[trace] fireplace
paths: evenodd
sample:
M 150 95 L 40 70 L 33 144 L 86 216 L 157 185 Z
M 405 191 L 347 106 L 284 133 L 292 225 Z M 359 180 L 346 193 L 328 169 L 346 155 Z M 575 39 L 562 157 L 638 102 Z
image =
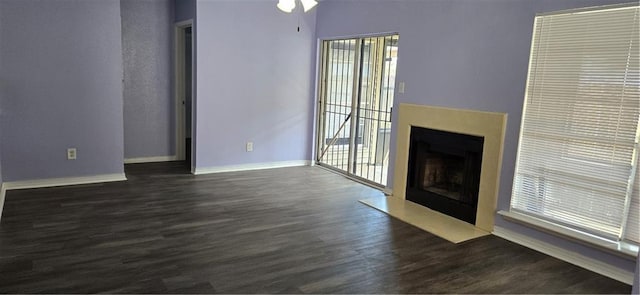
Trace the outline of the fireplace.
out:
M 484 138 L 476 136 L 412 126 L 410 133 L 410 138 L 406 195 L 406 199 L 472 224 L 476 223 Z
M 407 198 L 408 186 L 410 182 L 409 164 L 415 161 L 409 161 L 412 127 L 420 127 L 427 129 L 446 131 L 452 133 L 472 135 L 483 138 L 481 156 L 481 168 L 474 227 L 487 232 L 493 231 L 499 184 L 504 137 L 506 128 L 507 114 L 499 113 L 409 104 L 400 103 L 399 108 L 397 130 L 396 153 L 393 175 L 393 196 L 411 203 Z M 457 222 L 461 220 L 441 213 L 445 217 L 450 217 L 452 221 Z M 449 228 L 441 223 L 433 226 Z M 442 153 L 442 150 L 434 150 L 434 153 Z M 466 222 L 458 222 L 462 224 L 469 224 Z M 443 152 L 450 152 L 448 148 Z

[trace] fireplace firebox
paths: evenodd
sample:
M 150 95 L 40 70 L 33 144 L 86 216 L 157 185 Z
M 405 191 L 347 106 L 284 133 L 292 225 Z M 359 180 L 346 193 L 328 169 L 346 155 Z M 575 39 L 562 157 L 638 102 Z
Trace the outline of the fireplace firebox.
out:
M 411 127 L 406 199 L 440 212 L 475 225 L 478 200 L 481 167 L 484 138 L 475 136 L 413 126 Z

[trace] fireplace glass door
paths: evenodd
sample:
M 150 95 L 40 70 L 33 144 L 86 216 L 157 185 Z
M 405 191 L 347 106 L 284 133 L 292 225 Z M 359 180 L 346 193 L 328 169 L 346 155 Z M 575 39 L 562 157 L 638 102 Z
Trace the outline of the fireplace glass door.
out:
M 411 126 L 410 145 L 408 165 L 408 179 L 405 199 L 475 225 L 478 200 L 481 170 L 482 155 L 484 146 L 484 138 L 476 136 Z
M 398 34 L 378 37 L 331 40 L 324 41 L 322 45 L 320 109 L 317 144 L 317 162 L 321 165 L 332 168 L 378 186 L 386 186 L 387 176 L 393 99 L 395 87 L 395 77 L 398 47 Z

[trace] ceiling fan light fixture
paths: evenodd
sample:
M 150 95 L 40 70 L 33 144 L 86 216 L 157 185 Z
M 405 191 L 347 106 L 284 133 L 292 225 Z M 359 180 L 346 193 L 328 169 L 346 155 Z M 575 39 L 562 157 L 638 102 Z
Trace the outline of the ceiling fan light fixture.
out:
M 301 0 L 303 8 L 304 8 L 304 12 L 307 12 L 317 5 L 319 3 L 315 0 Z
M 277 3 L 277 8 L 286 13 L 291 13 L 295 7 L 295 0 L 279 0 L 278 5 Z

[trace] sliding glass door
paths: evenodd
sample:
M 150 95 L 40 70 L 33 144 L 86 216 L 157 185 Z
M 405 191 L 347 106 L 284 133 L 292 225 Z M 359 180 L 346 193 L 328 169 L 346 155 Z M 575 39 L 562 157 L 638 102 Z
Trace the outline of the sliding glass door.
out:
M 320 110 L 317 145 L 317 163 L 329 167 L 379 186 L 385 186 L 387 181 L 388 160 L 389 154 L 391 122 L 398 48 L 398 34 L 378 37 L 333 40 L 323 41 L 322 48 Z

